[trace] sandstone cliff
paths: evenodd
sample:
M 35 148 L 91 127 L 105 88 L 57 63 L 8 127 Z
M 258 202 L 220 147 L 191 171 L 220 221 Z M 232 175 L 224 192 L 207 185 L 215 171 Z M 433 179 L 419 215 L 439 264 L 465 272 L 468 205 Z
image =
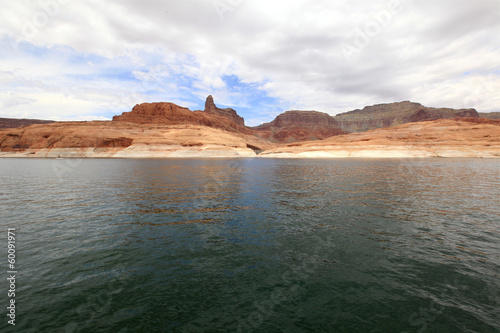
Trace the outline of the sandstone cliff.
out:
M 473 109 L 462 110 L 429 108 L 417 103 L 405 102 L 376 105 L 334 116 L 315 111 L 286 111 L 271 122 L 252 128 L 244 127 L 244 120 L 232 108 L 220 109 L 214 104 L 212 96 L 208 96 L 205 105 L 205 111 L 192 111 L 172 103 L 144 103 L 136 106 L 129 112 L 113 117 L 113 121 L 69 122 L 58 122 L 34 125 L 18 128 L 0 130 L 0 156 L 55 157 L 204 157 L 254 156 L 262 152 L 262 156 L 291 157 L 303 156 L 312 157 L 357 156 L 466 156 L 485 157 L 500 156 L 500 121 L 478 118 L 478 113 Z M 347 130 L 359 132 L 369 128 L 384 128 L 347 135 Z M 468 118 L 445 119 L 459 116 Z
M 500 112 L 491 112 L 489 113 L 479 113 L 479 116 L 483 118 L 492 119 L 500 119 Z
M 438 119 L 440 120 L 407 123 L 399 126 L 379 129 L 333 137 L 319 141 L 299 142 L 268 150 L 258 156 L 264 157 L 302 158 L 321 157 L 374 157 L 378 158 L 385 157 L 481 157 L 500 158 L 500 120 L 495 120 L 470 117 L 472 118 Z
M 243 118 L 238 116 L 234 110 L 230 109 L 219 109 L 213 104 L 213 100 L 210 95 L 206 103 L 210 101 L 213 106 L 211 112 L 196 111 L 192 111 L 187 108 L 179 106 L 173 103 L 162 102 L 158 103 L 144 103 L 137 105 L 129 112 L 125 112 L 118 116 L 113 117 L 113 122 L 127 122 L 139 124 L 185 124 L 200 125 L 223 129 L 230 131 L 247 131 L 243 124 Z M 234 111 L 234 115 L 228 110 Z M 222 110 L 222 113 L 216 110 Z
M 33 125 L 26 127 L 0 131 L 0 151 L 23 151 L 27 149 L 62 148 L 86 148 L 127 147 L 132 143 L 132 139 L 124 136 L 125 131 L 121 127 L 111 126 L 110 122 L 96 122 L 58 122 L 44 125 L 40 124 Z
M 321 140 L 336 135 L 347 134 L 339 128 L 336 120 L 331 116 L 325 113 L 314 111 L 286 111 L 275 118 L 272 122 L 263 124 L 252 128 L 255 134 L 260 137 L 265 138 L 274 142 L 292 142 L 310 140 Z
M 243 125 L 243 118 L 239 117 L 233 109 L 217 109 L 211 97 L 207 99 L 208 112 L 190 110 L 172 103 L 144 103 L 136 106 L 130 111 L 114 117 L 112 121 L 72 122 L 60 122 L 43 125 L 36 125 L 20 128 L 0 131 L 0 151 L 4 155 L 15 154 L 27 156 L 56 157 L 161 157 L 204 156 L 208 157 L 227 156 L 253 156 L 266 149 L 271 148 L 272 144 L 253 135 L 250 130 Z
M 91 122 L 60 122 L 44 125 L 34 125 L 22 128 L 4 130 L 0 130 L 0 156 L 9 157 L 137 157 L 145 158 L 150 157 L 221 157 L 254 156 L 261 151 L 274 147 L 270 143 L 252 135 L 200 125 L 184 124 L 175 125 L 158 123 L 154 124 L 145 124 L 120 121 L 93 121 Z
M 35 124 L 46 124 L 54 122 L 54 121 L 45 120 L 33 119 L 25 119 L 5 118 L 0 118 L 0 129 L 7 128 L 16 128 L 23 127 Z
M 354 110 L 334 116 L 316 111 L 287 111 L 277 116 L 272 122 L 263 124 L 252 128 L 255 134 L 275 142 L 296 142 L 310 140 L 320 140 L 330 137 L 347 133 L 362 132 L 374 129 L 390 127 L 412 122 L 427 121 L 441 119 L 449 119 L 457 117 L 478 117 L 477 110 L 470 109 L 430 108 L 417 103 L 406 101 L 402 102 L 376 105 L 366 107 L 361 110 Z
M 434 108 L 426 107 L 418 103 L 414 103 L 407 101 L 397 103 L 383 104 L 365 107 L 361 110 L 355 110 L 340 114 L 334 117 L 342 130 L 349 132 L 361 132 L 374 129 L 395 126 L 407 123 L 441 119 L 451 119 L 457 117 L 478 117 L 478 112 L 474 109 L 464 109 Z
M 213 114 L 218 115 L 225 117 L 229 119 L 238 125 L 243 127 L 244 126 L 244 118 L 238 115 L 236 111 L 235 110 L 231 108 L 227 108 L 223 109 L 217 107 L 214 102 L 213 98 L 210 94 L 206 100 L 205 105 L 205 109 L 204 111 L 209 114 Z

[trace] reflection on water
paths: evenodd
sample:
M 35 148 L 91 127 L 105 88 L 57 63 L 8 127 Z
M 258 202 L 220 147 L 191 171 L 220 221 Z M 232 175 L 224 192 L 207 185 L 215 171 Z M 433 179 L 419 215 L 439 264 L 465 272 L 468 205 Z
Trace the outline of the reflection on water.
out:
M 54 172 L 54 160 L 1 159 L 0 194 L 3 227 L 15 226 L 19 233 L 19 304 L 17 328 L 27 332 L 141 331 L 176 332 L 219 331 L 292 332 L 340 332 L 498 331 L 500 255 L 500 168 L 496 160 L 425 159 L 405 160 L 321 159 L 311 160 L 227 159 L 132 160 L 82 160 L 62 176 Z

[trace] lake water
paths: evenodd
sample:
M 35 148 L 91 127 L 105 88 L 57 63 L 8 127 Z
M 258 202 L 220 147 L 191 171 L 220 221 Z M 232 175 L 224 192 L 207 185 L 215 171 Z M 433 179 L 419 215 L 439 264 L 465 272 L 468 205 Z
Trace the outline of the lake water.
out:
M 254 159 L 81 160 L 23 159 L 0 159 L 0 185 L 3 261 L 1 283 L 3 318 L 0 323 L 1 332 L 439 332 L 500 332 L 500 160 L 472 159 Z M 7 228 L 16 228 L 16 327 L 9 325 L 5 310 L 8 303 Z

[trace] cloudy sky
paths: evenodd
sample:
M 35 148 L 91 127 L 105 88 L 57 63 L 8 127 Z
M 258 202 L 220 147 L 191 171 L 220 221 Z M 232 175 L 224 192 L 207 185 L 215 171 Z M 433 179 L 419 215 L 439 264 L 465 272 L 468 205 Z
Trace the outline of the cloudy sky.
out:
M 248 126 L 271 120 L 286 109 L 315 110 L 336 114 L 369 105 L 407 100 L 437 107 L 473 107 L 481 112 L 500 111 L 500 0 L 286 0 L 165 0 L 151 1 L 129 0 L 104 1 L 90 0 L 4 1 L 0 15 L 0 117 L 31 118 L 62 120 L 110 119 L 114 115 L 129 110 L 137 103 L 167 101 L 195 109 L 203 109 L 206 96 L 212 94 L 218 106 L 235 108 L 245 119 Z

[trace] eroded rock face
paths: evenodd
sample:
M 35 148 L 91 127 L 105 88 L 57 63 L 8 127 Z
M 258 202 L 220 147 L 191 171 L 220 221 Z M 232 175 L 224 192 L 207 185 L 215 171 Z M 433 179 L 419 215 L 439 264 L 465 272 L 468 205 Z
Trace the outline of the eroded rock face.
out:
M 199 121 L 198 117 L 191 111 L 187 108 L 179 106 L 173 103 L 160 102 L 162 103 L 145 103 L 139 104 L 133 107 L 132 111 L 122 113 L 122 115 L 113 116 L 113 121 L 123 121 L 142 124 L 169 123 L 178 123 Z
M 53 123 L 54 121 L 45 120 L 33 119 L 25 119 L 5 118 L 0 118 L 0 129 L 9 128 L 16 128 L 23 127 L 35 124 L 44 124 Z
M 453 119 L 442 119 L 419 122 L 413 122 L 389 128 L 383 128 L 360 133 L 352 133 L 340 136 L 336 136 L 320 141 L 296 142 L 265 151 L 259 156 L 266 157 L 362 157 L 477 157 L 500 158 L 500 120 L 480 118 L 470 118 L 458 117 Z
M 293 142 L 311 140 L 321 140 L 329 137 L 346 133 L 338 127 L 337 121 L 331 116 L 325 113 L 314 111 L 287 111 L 279 115 L 271 122 L 252 128 L 257 135 L 275 142 Z
M 92 157 L 170 157 L 250 156 L 274 146 L 267 141 L 248 134 L 199 125 L 183 124 L 143 124 L 121 121 L 94 121 L 90 122 L 60 122 L 44 125 L 34 125 L 22 128 L 0 130 L 0 156 L 13 157 L 17 156 L 24 157 Z M 175 155 L 178 150 L 180 155 Z
M 209 95 L 206 100 L 205 105 L 205 112 L 211 114 L 215 114 L 220 115 L 232 120 L 235 123 L 241 126 L 244 126 L 244 118 L 238 115 L 236 111 L 235 110 L 231 108 L 227 108 L 223 109 L 217 107 L 214 102 L 213 97 Z
M 130 146 L 134 142 L 132 138 L 122 136 L 126 132 L 122 130 L 117 130 L 111 126 L 111 122 L 58 122 L 44 125 L 42 124 L 32 125 L 27 127 L 4 130 L 0 133 L 0 151 L 22 151 L 28 149 L 79 148 L 122 148 Z
M 279 127 L 302 124 L 306 126 L 312 125 L 331 126 L 337 127 L 338 125 L 337 121 L 331 116 L 329 114 L 315 111 L 286 111 L 275 118 L 271 124 L 276 127 Z
M 453 120 L 457 121 L 473 123 L 478 124 L 488 124 L 493 125 L 500 126 L 500 119 L 493 119 L 485 118 L 463 117 L 459 117 L 461 118 L 456 118 Z
M 0 152 L 18 152 L 33 149 L 91 149 L 96 148 L 121 149 L 152 145 L 176 146 L 202 150 L 213 145 L 259 153 L 271 147 L 279 146 L 283 143 L 293 144 L 298 142 L 323 139 L 343 141 L 344 134 L 348 132 L 362 132 L 368 130 L 439 119 L 461 117 L 462 121 L 456 128 L 472 122 L 483 125 L 498 125 L 498 121 L 478 118 L 478 113 L 473 109 L 465 109 L 429 108 L 417 103 L 405 102 L 376 105 L 338 115 L 333 117 L 325 113 L 314 111 L 288 111 L 275 118 L 272 122 L 251 128 L 244 126 L 244 120 L 232 108 L 220 109 L 215 105 L 212 96 L 208 96 L 205 105 L 205 111 L 191 111 L 187 108 L 171 103 L 145 103 L 137 105 L 129 112 L 113 117 L 113 121 L 95 122 L 57 122 L 49 124 L 37 124 L 19 128 L 0 130 Z M 426 138 L 427 142 L 442 138 L 437 134 Z M 488 142 L 488 150 L 496 147 Z M 376 142 L 371 136 L 367 142 Z M 476 131 L 476 125 L 470 127 Z M 321 141 L 314 141 L 320 146 Z M 489 132 L 484 134 L 493 137 Z
M 493 119 L 500 119 L 500 112 L 490 112 L 488 113 L 479 113 L 479 116 L 484 118 Z
M 257 135 L 275 142 L 291 142 L 323 139 L 333 136 L 349 133 L 362 132 L 375 129 L 397 126 L 407 123 L 443 119 L 452 119 L 456 117 L 468 117 L 477 118 L 479 113 L 474 109 L 429 108 L 417 103 L 404 101 L 396 103 L 381 104 L 347 112 L 333 117 L 325 113 L 314 111 L 287 111 L 279 115 L 271 122 L 252 128 Z
M 376 105 L 372 106 L 368 106 L 359 111 L 359 109 L 340 114 L 334 117 L 338 123 L 339 127 L 348 132 L 361 132 L 374 129 L 396 126 L 403 124 L 412 122 L 427 121 L 441 119 L 452 119 L 456 117 L 478 117 L 479 115 L 475 109 L 464 109 L 434 108 L 426 107 L 418 103 L 414 103 L 407 101 L 402 102 Z
M 0 131 L 0 151 L 24 151 L 28 149 L 109 148 L 124 148 L 140 143 L 146 136 L 148 141 L 141 144 L 156 144 L 178 145 L 184 147 L 202 147 L 215 144 L 227 147 L 242 149 L 250 149 L 245 145 L 245 141 L 257 142 L 257 146 L 250 143 L 254 147 L 266 147 L 267 142 L 253 136 L 250 130 L 244 126 L 244 120 L 231 109 L 219 109 L 213 103 L 211 96 L 207 101 L 208 112 L 200 111 L 191 111 L 187 108 L 179 106 L 173 103 L 144 103 L 136 105 L 131 111 L 113 117 L 113 121 L 95 122 L 59 122 L 43 125 L 34 125 L 26 127 Z M 178 138 L 175 133 L 184 133 Z
M 233 109 L 217 109 L 213 112 L 192 111 L 187 108 L 179 106 L 173 103 L 161 102 L 159 103 L 144 103 L 137 105 L 129 112 L 125 112 L 121 115 L 113 117 L 113 121 L 121 121 L 142 124 L 185 124 L 200 125 L 224 129 L 231 131 L 244 131 L 243 118 L 239 117 Z M 231 116 L 231 112 L 224 110 L 232 110 L 235 114 Z M 232 119 L 238 120 L 237 123 Z M 223 112 L 216 111 L 221 110 L 225 112 Z

